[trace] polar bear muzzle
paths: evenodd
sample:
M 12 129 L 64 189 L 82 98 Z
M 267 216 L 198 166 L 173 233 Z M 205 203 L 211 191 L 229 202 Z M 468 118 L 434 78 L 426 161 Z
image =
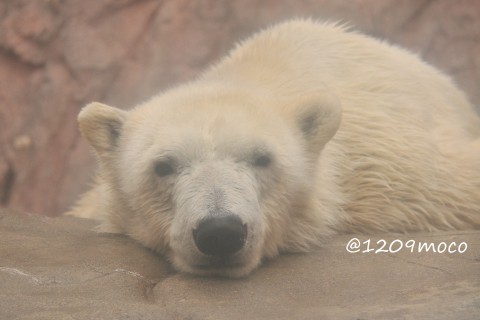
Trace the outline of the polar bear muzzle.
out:
M 201 253 L 209 256 L 226 257 L 234 254 L 241 250 L 244 246 L 247 234 L 247 227 L 237 215 L 228 215 L 227 216 L 217 217 L 210 217 L 202 220 L 197 228 L 192 231 L 195 244 Z

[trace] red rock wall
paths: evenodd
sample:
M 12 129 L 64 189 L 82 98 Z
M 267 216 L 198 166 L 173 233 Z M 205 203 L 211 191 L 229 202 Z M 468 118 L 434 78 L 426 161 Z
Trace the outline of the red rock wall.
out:
M 299 16 L 351 22 L 363 31 L 409 48 L 419 53 L 428 61 L 452 75 L 478 106 L 480 99 L 480 2 L 476 0 L 401 0 L 297 0 L 167 0 L 163 1 L 141 0 L 8 0 L 0 2 L 0 205 L 47 215 L 60 214 L 87 185 L 92 175 L 93 157 L 77 131 L 76 116 L 81 107 L 94 99 L 123 108 L 128 108 L 162 89 L 193 77 L 207 65 L 227 51 L 235 41 L 266 25 L 291 17 Z

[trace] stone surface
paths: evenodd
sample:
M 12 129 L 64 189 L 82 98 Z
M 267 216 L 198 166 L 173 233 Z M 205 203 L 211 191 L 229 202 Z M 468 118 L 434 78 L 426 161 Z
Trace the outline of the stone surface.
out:
M 167 0 L 163 1 L 143 0 L 46 0 L 42 1 L 10 0 L 0 2 L 0 205 L 45 215 L 58 215 L 67 208 L 90 181 L 94 159 L 77 131 L 76 116 L 81 107 L 90 101 L 97 100 L 123 108 L 130 107 L 163 89 L 196 76 L 203 68 L 227 52 L 234 42 L 245 37 L 260 28 L 288 18 L 301 16 L 349 22 L 362 31 L 409 48 L 451 75 L 476 103 L 480 103 L 480 3 L 476 0 L 402 0 L 350 0 L 261 0 Z
M 213 278 L 201 278 L 177 273 L 160 257 L 123 236 L 100 234 L 91 231 L 92 222 L 71 217 L 51 218 L 23 214 L 0 209 L 0 319 L 70 320 L 97 319 L 339 319 L 477 319 L 480 312 L 480 232 L 455 232 L 428 234 L 371 236 L 370 248 L 379 249 L 378 240 L 385 239 L 387 248 L 391 245 L 394 252 L 400 247 L 399 238 L 405 246 L 408 240 L 414 240 L 416 244 L 414 252 L 404 248 L 396 253 L 348 253 L 345 248 L 350 238 L 357 237 L 362 243 L 370 238 L 365 236 L 338 236 L 323 248 L 309 254 L 284 255 L 267 262 L 247 278 L 236 280 Z M 450 253 L 418 252 L 418 242 L 433 243 L 438 250 L 441 243 L 467 243 L 467 250 L 463 253 Z M 367 250 L 364 242 L 359 250 Z

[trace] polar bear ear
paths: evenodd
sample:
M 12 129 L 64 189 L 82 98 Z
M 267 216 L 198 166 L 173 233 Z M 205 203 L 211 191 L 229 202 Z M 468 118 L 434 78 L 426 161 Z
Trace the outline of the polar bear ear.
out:
M 102 157 L 114 150 L 117 144 L 127 112 L 97 102 L 93 102 L 84 107 L 78 115 L 78 120 L 80 129 L 83 135 L 95 150 L 100 157 Z
M 324 93 L 318 95 L 307 97 L 298 104 L 296 109 L 297 115 L 297 122 L 303 135 L 306 140 L 308 150 L 315 153 L 319 153 L 324 146 L 335 134 L 339 127 L 341 120 L 342 111 L 340 102 L 333 94 Z

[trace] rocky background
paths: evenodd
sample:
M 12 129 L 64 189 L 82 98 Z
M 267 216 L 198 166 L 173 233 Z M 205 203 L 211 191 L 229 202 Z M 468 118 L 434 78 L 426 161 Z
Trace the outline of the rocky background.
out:
M 92 177 L 94 158 L 79 134 L 76 123 L 76 116 L 82 106 L 95 99 L 121 108 L 128 108 L 162 90 L 196 75 L 211 62 L 225 54 L 234 42 L 247 36 L 259 28 L 292 17 L 308 17 L 349 22 L 364 32 L 411 49 L 432 64 L 450 74 L 476 105 L 480 105 L 480 3 L 476 0 L 402 0 L 297 0 L 162 0 L 1 0 L 0 5 L 0 205 L 45 215 L 57 215 L 63 212 L 87 186 Z

